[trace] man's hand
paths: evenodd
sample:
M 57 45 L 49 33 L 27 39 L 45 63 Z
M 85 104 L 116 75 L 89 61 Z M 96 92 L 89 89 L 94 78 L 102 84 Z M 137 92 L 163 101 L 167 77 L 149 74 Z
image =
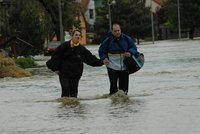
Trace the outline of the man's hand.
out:
M 131 53 L 130 52 L 126 52 L 125 54 L 124 52 L 124 57 L 130 57 L 131 55 Z
M 106 57 L 103 61 L 104 65 L 108 65 L 109 63 L 108 57 L 107 59 Z

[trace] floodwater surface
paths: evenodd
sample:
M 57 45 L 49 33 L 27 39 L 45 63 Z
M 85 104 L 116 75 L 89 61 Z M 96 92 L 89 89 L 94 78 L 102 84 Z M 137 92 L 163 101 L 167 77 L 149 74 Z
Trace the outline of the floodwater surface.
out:
M 85 65 L 84 72 L 79 84 L 79 92 L 78 99 L 70 100 L 60 100 L 60 91 L 61 93 L 58 76 L 50 71 L 43 65 L 49 57 L 38 56 L 38 62 L 42 66 L 38 68 L 30 69 L 34 75 L 26 78 L 6 78 L 0 79 L 0 133 L 3 134 L 123 134 L 199 134 L 200 132 L 200 81 L 200 40 L 195 40 L 191 41 L 187 40 L 178 41 L 174 40 L 172 41 L 161 41 L 154 44 L 138 45 L 139 51 L 144 53 L 145 57 L 145 63 L 143 68 L 136 73 L 130 76 L 129 90 L 128 97 L 124 96 L 113 98 L 108 97 L 109 89 L 109 83 L 105 66 L 95 68 Z M 98 46 L 87 46 L 97 56 Z

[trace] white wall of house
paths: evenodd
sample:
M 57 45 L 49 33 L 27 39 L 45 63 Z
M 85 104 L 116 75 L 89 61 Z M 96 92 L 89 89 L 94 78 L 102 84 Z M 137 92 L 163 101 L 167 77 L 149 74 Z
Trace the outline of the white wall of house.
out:
M 88 6 L 88 7 L 85 13 L 85 18 L 88 23 L 93 26 L 95 22 L 96 18 L 95 5 L 95 4 L 94 0 L 90 0 Z
M 152 5 L 152 11 L 155 13 L 158 8 L 160 8 L 160 5 L 152 0 L 146 0 L 146 5 L 145 3 L 146 7 L 151 7 Z M 151 2 L 152 2 L 152 3 L 151 4 Z

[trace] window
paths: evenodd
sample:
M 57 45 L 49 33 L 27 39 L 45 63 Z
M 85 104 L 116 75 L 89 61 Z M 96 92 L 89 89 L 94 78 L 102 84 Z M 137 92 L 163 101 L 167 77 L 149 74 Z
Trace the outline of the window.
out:
M 93 9 L 89 9 L 89 17 L 90 19 L 94 19 L 94 14 Z

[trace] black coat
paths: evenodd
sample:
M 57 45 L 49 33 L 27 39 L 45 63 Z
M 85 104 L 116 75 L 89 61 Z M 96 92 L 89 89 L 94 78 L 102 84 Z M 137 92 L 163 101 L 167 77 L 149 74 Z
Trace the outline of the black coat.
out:
M 73 47 L 70 47 L 70 41 L 65 42 L 57 47 L 55 52 L 52 56 L 50 60 L 46 62 L 47 67 L 53 71 L 60 71 L 60 76 L 64 77 L 73 78 L 80 78 L 83 72 L 83 63 L 85 63 L 91 66 L 101 66 L 103 65 L 103 61 L 99 59 L 94 55 L 87 49 L 83 46 L 81 45 Z

